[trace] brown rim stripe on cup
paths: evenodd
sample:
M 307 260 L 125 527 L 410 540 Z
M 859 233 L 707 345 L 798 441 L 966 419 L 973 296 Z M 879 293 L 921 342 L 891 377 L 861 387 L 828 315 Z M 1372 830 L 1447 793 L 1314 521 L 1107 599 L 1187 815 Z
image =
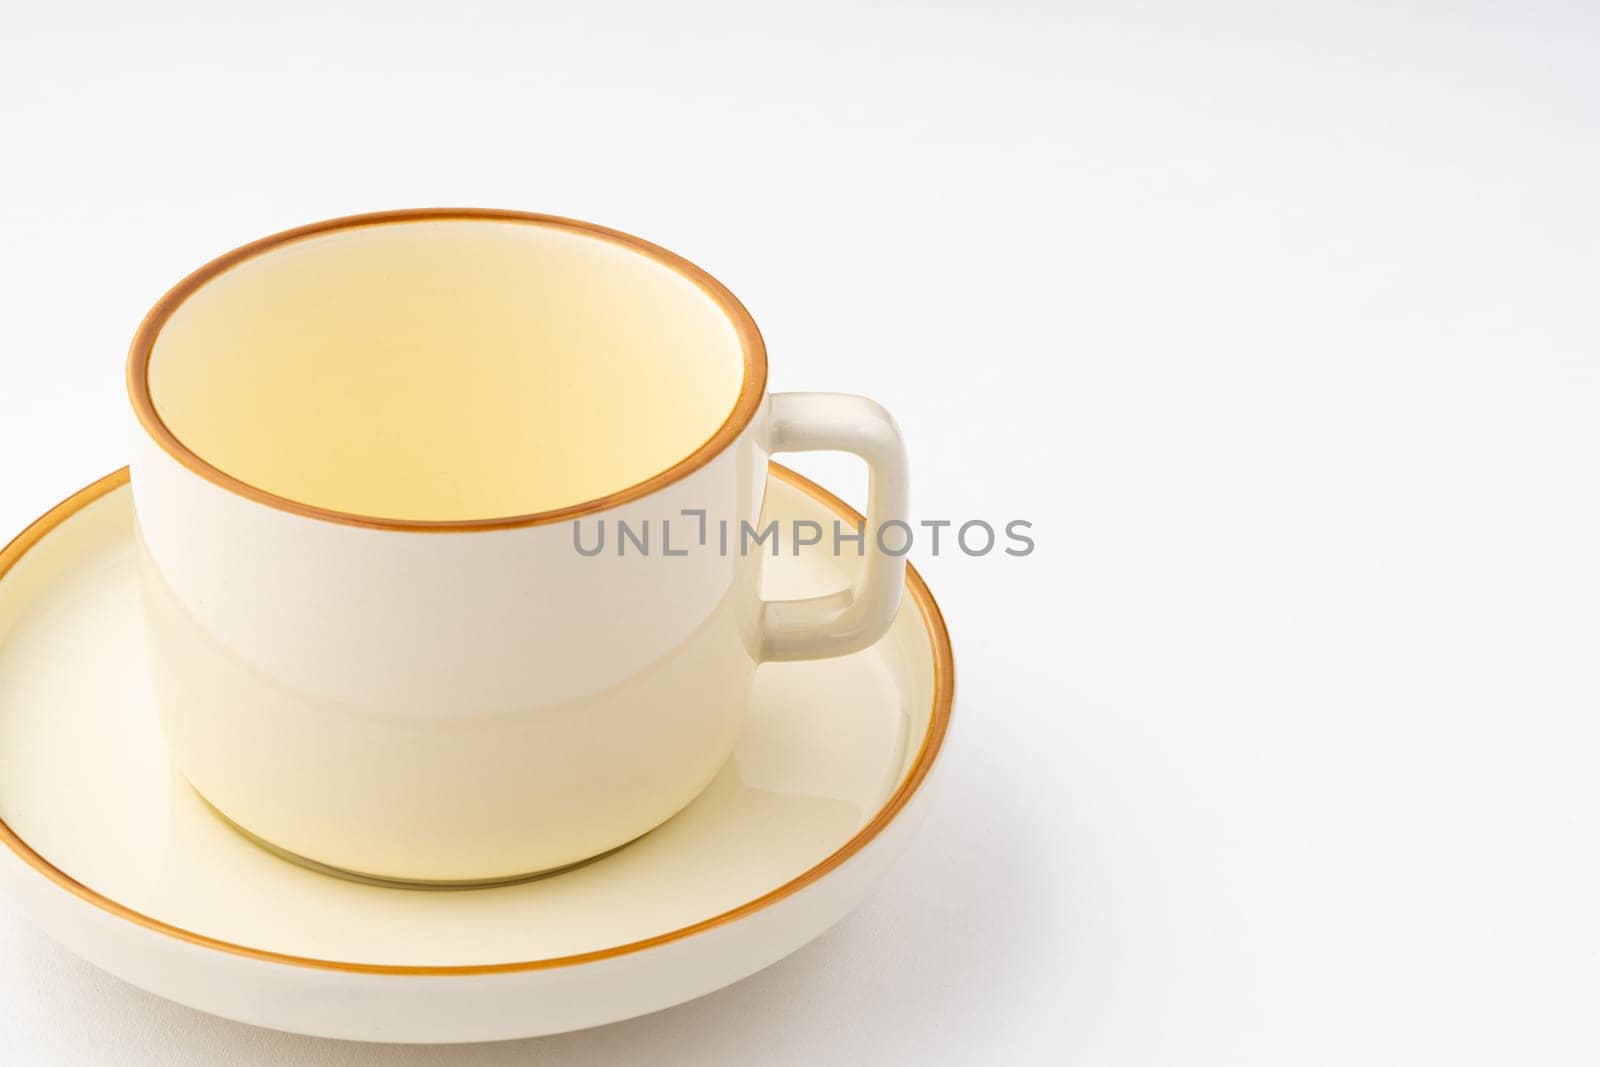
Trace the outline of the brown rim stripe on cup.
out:
M 464 532 L 535 526 L 581 517 L 637 500 L 694 473 L 731 444 L 753 420 L 766 391 L 767 363 L 764 342 L 751 315 L 727 288 L 695 264 L 665 249 L 630 234 L 578 220 L 542 214 L 480 208 L 433 208 L 389 211 L 340 217 L 288 230 L 239 247 L 196 270 L 161 298 L 139 326 L 130 348 L 126 371 L 130 400 L 141 426 L 163 450 L 192 472 L 237 495 L 286 512 L 337 523 L 379 529 L 420 532 Z M 563 230 L 607 241 L 644 255 L 686 278 L 717 304 L 735 328 L 743 358 L 743 378 L 736 404 L 720 427 L 688 456 L 644 481 L 588 501 L 545 511 L 510 516 L 460 520 L 411 520 L 369 516 L 310 505 L 269 492 L 226 473 L 188 448 L 162 420 L 151 397 L 148 376 L 152 353 L 163 326 L 191 295 L 235 266 L 298 241 L 337 232 L 390 224 L 473 220 L 533 225 Z
M 109 899 L 52 865 L 0 818 L 0 839 L 14 854 L 53 883 L 99 909 L 154 932 L 205 948 L 267 962 L 343 972 L 413 976 L 463 976 L 521 972 L 577 965 L 629 955 L 686 938 L 742 919 L 790 897 L 816 882 L 858 854 L 894 820 L 920 788 L 942 747 L 953 707 L 954 685 L 953 655 L 946 626 L 935 599 L 914 567 L 906 566 L 906 590 L 918 608 L 931 641 L 935 684 L 930 720 L 911 770 L 876 815 L 840 848 L 808 870 L 766 894 L 726 912 L 679 929 L 634 942 L 573 955 L 498 964 L 429 966 L 352 963 L 288 955 L 224 941 L 167 924 Z M 26 528 L 0 552 L 0 580 L 41 539 L 85 507 L 128 482 L 126 466 L 76 492 Z M 769 474 L 801 490 L 849 522 L 864 521 L 861 515 L 833 494 L 784 466 L 769 462 Z

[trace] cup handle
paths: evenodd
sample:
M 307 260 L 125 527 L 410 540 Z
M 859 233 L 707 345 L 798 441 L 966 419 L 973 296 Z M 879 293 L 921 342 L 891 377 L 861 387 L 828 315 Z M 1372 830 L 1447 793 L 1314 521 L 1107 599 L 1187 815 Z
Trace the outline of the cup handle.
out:
M 769 452 L 843 451 L 857 455 L 866 462 L 869 474 L 868 505 L 863 533 L 864 568 L 853 587 L 830 595 L 762 603 L 761 660 L 790 661 L 842 656 L 871 645 L 887 631 L 902 597 L 905 557 L 883 551 L 878 534 L 888 522 L 908 522 L 909 472 L 903 439 L 892 417 L 881 405 L 861 396 L 830 393 L 783 393 L 770 396 Z

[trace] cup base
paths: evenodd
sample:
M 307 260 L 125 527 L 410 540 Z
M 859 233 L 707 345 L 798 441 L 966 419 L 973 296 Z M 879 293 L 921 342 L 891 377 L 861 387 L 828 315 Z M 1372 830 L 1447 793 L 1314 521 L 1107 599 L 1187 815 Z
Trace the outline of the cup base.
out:
M 234 831 L 255 845 L 277 857 L 318 873 L 354 882 L 386 888 L 417 890 L 467 890 L 499 887 L 540 880 L 580 868 L 617 853 L 648 834 L 638 837 L 593 856 L 565 865 L 512 875 L 480 879 L 444 880 L 408 879 L 349 870 L 303 856 L 270 842 L 240 825 L 215 806 L 196 789 L 195 793 L 215 815 Z

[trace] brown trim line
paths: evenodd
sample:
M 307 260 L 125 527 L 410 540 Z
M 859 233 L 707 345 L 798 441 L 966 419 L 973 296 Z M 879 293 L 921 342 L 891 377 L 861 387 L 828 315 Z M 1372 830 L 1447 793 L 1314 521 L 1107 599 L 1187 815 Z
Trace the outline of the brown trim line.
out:
M 0 819 L 0 841 L 43 877 L 95 907 L 147 929 L 204 948 L 273 963 L 345 972 L 413 976 L 464 976 L 531 971 L 583 964 L 637 953 L 737 921 L 777 903 L 815 883 L 859 853 L 889 825 L 920 788 L 939 753 L 948 729 L 954 698 L 954 662 L 948 632 L 940 610 L 920 575 L 909 564 L 906 569 L 906 590 L 921 614 L 932 645 L 935 687 L 930 721 L 912 768 L 881 810 L 850 840 L 824 860 L 783 885 L 740 906 L 697 923 L 647 939 L 575 955 L 488 965 L 426 966 L 362 964 L 287 955 L 219 940 L 165 923 L 109 899 L 56 868 Z M 128 482 L 128 468 L 122 468 L 78 491 L 35 521 L 0 552 L 0 578 L 40 540 L 84 507 Z M 769 473 L 803 491 L 852 523 L 862 521 L 860 514 L 831 493 L 786 467 L 772 462 Z
M 361 527 L 418 532 L 459 532 L 535 526 L 581 517 L 637 500 L 698 470 L 734 441 L 752 421 L 766 392 L 767 364 L 764 342 L 751 315 L 731 292 L 708 273 L 682 257 L 636 236 L 590 223 L 551 215 L 483 208 L 430 208 L 398 210 L 340 217 L 295 228 L 254 241 L 216 258 L 189 275 L 163 296 L 141 322 L 130 347 L 125 376 L 130 400 L 139 423 L 158 445 L 186 468 L 230 492 L 270 507 L 311 518 Z M 156 410 L 148 382 L 150 360 L 161 329 L 183 303 L 207 283 L 237 265 L 297 241 L 334 232 L 388 224 L 464 220 L 493 221 L 536 225 L 565 230 L 620 245 L 657 261 L 693 283 L 722 309 L 736 330 L 745 367 L 740 392 L 733 409 L 720 427 L 688 456 L 650 478 L 607 495 L 563 508 L 511 516 L 461 520 L 422 520 L 382 518 L 318 507 L 271 493 L 228 474 L 194 453 L 169 429 Z

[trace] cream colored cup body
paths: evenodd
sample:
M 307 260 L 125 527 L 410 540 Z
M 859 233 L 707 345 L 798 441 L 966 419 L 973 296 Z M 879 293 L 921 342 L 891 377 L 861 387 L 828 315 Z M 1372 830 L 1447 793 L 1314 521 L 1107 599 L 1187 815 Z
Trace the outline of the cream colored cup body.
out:
M 904 459 L 892 421 L 867 400 L 833 395 L 764 396 L 764 352 L 753 399 L 748 334 L 744 386 L 728 423 L 703 427 L 708 446 L 645 483 L 566 512 L 457 523 L 389 521 L 277 496 L 212 465 L 159 418 L 162 398 L 143 385 L 164 316 L 159 306 L 137 340 L 130 375 L 140 419 L 131 462 L 154 680 L 174 763 L 213 806 L 244 830 L 298 857 L 356 874 L 403 881 L 451 883 L 500 880 L 571 864 L 625 844 L 676 813 L 708 783 L 734 747 L 758 661 L 839 654 L 868 644 L 886 628 L 898 600 L 901 566 L 871 546 L 857 589 L 798 603 L 766 604 L 758 598 L 761 552 L 738 552 L 739 524 L 758 521 L 769 451 L 830 447 L 858 451 L 872 466 L 875 520 L 903 517 Z M 652 532 L 648 550 L 618 540 L 619 524 Z M 538 216 L 489 215 L 484 224 L 541 225 Z M 360 224 L 425 225 L 422 213 Z M 603 530 L 608 538 L 598 555 L 577 550 Z M 715 530 L 734 530 L 732 550 L 721 551 Z M 669 556 L 661 539 L 668 525 L 677 543 Z
M 752 560 L 703 551 L 682 557 L 577 553 L 570 523 L 468 533 L 421 534 L 332 524 L 266 507 L 199 479 L 146 440 L 133 461 L 156 686 L 176 763 L 205 797 L 237 824 L 294 854 L 348 870 L 391 878 L 448 881 L 507 877 L 569 864 L 633 839 L 681 808 L 711 779 L 735 743 L 754 668 L 757 600 L 750 587 Z M 632 521 L 635 530 L 679 505 L 711 509 L 713 521 L 755 516 L 766 463 L 753 428 L 709 465 L 649 498 L 582 520 L 591 539 L 600 522 Z

